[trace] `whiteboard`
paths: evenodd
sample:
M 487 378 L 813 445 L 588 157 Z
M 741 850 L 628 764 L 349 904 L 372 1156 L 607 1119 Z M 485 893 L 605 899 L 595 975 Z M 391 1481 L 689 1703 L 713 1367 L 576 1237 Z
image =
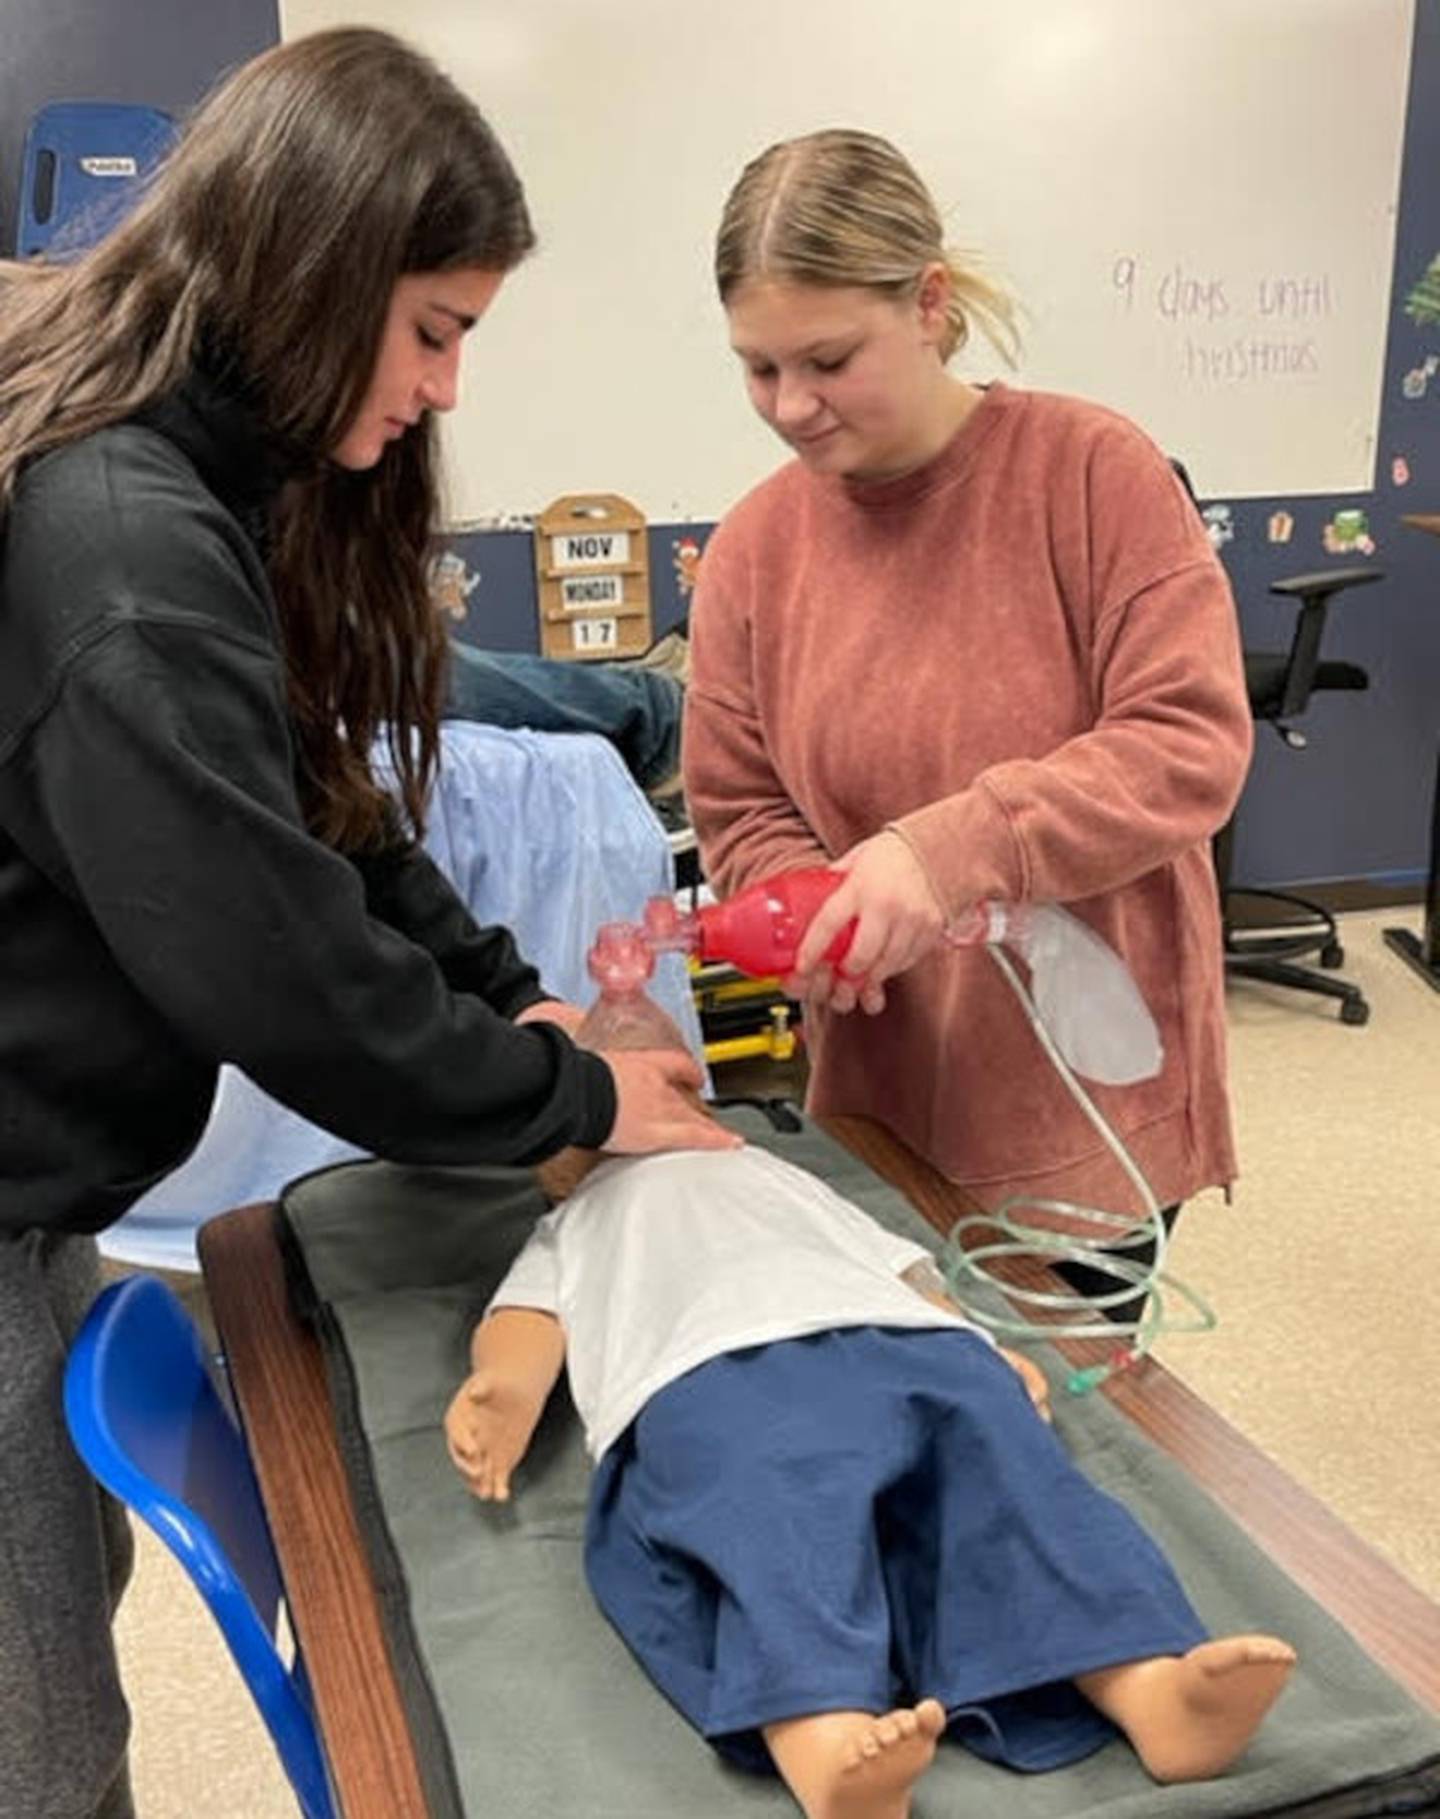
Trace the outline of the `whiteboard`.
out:
M 617 491 L 656 521 L 712 520 L 785 455 L 749 409 L 709 272 L 722 202 L 746 160 L 772 141 L 823 126 L 854 125 L 889 136 L 911 157 L 941 206 L 952 244 L 980 251 L 1026 307 L 1022 384 L 1088 395 L 1131 415 L 1188 465 L 1200 494 L 1211 498 L 1363 492 L 1373 487 L 1414 0 L 482 0 L 280 0 L 285 36 L 341 22 L 383 25 L 423 47 L 474 97 L 509 149 L 530 197 L 541 249 L 512 275 L 466 355 L 464 400 L 447 425 L 451 516 L 462 523 L 536 512 L 566 491 Z M 953 369 L 978 380 L 1007 373 L 983 345 L 966 350 Z

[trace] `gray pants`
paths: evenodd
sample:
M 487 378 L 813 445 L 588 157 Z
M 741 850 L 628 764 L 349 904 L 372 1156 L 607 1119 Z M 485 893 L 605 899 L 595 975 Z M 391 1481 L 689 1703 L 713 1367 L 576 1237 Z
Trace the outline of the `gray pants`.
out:
M 125 1514 L 95 1483 L 70 1444 L 63 1417 L 61 1385 L 65 1354 L 99 1285 L 98 1255 L 93 1239 L 29 1231 L 0 1235 L 0 1819 L 129 1819 L 133 1812 L 126 1761 L 129 1715 L 120 1687 L 110 1624 L 131 1568 L 132 1542 Z

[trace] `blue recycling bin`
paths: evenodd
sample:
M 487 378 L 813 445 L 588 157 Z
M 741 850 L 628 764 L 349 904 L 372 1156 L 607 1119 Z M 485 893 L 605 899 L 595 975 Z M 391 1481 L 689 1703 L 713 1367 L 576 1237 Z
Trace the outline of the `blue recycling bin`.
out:
M 78 254 L 101 239 L 134 206 L 146 179 L 175 142 L 178 130 L 170 115 L 149 106 L 95 102 L 56 102 L 39 109 L 28 131 L 24 147 L 16 252 L 21 259 L 43 254 L 52 259 Z

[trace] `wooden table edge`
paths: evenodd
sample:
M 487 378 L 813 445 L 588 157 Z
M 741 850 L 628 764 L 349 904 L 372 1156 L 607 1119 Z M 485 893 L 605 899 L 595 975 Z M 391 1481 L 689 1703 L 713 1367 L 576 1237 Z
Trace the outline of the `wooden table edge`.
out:
M 321 1348 L 315 1335 L 300 1323 L 291 1308 L 277 1236 L 278 1208 L 263 1202 L 222 1215 L 202 1227 L 198 1245 L 206 1286 L 281 1565 L 292 1623 L 303 1655 L 340 1812 L 361 1819 L 428 1819 L 416 1754 L 398 1689 L 376 1589 L 338 1441 Z M 307 1436 L 303 1450 L 271 1439 L 290 1431 Z

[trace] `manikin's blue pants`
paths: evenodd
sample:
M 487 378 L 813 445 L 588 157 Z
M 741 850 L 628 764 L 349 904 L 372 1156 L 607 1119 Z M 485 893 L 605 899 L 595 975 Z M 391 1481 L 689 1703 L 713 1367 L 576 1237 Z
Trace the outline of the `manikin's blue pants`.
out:
M 671 676 L 633 664 L 567 662 L 522 652 L 493 652 L 451 639 L 451 671 L 444 717 L 472 720 L 507 729 L 598 733 L 615 745 L 633 777 L 643 789 L 654 790 L 670 782 L 678 770 L 683 690 Z

